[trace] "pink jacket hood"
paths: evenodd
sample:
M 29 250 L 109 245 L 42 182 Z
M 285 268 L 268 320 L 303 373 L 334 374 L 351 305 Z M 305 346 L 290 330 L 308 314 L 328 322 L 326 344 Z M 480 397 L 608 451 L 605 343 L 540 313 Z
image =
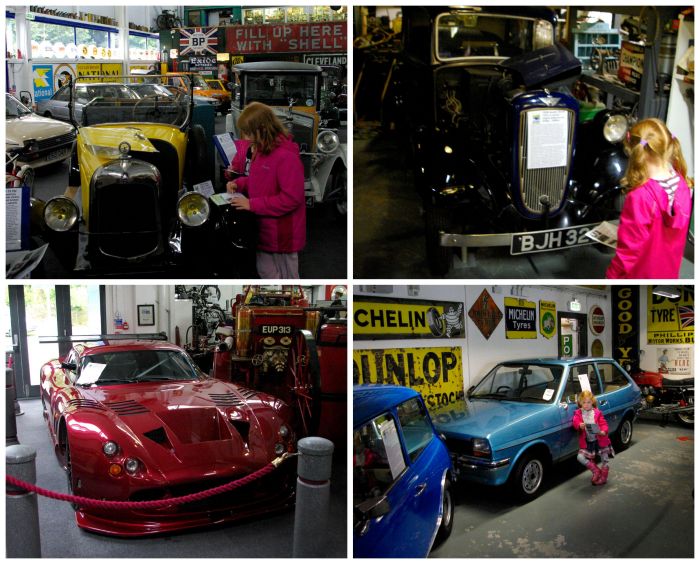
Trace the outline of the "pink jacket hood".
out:
M 672 209 L 669 210 L 668 197 L 662 186 L 655 180 L 651 179 L 628 194 L 624 203 L 618 231 L 618 243 L 615 255 L 606 273 L 607 278 L 645 279 L 652 278 L 678 278 L 680 271 L 692 209 L 692 193 L 682 176 L 675 194 Z

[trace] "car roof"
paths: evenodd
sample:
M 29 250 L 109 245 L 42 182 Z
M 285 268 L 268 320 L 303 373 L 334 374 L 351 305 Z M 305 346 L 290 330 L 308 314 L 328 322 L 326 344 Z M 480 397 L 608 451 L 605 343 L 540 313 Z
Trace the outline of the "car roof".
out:
M 421 11 L 428 14 L 432 20 L 441 13 L 458 12 L 463 12 L 478 14 L 492 14 L 516 17 L 524 17 L 544 19 L 553 23 L 557 20 L 553 11 L 549 8 L 545 6 L 529 6 L 515 5 L 513 6 L 483 6 L 479 7 L 469 6 L 404 6 L 402 12 L 407 13 Z
M 520 359 L 508 360 L 499 362 L 498 364 L 512 364 L 523 363 L 542 364 L 561 365 L 572 364 L 581 362 L 602 361 L 613 361 L 614 359 L 606 357 L 592 357 L 586 356 L 584 357 L 563 358 L 551 357 L 541 357 Z
M 253 62 L 236 64 L 233 69 L 237 71 L 254 72 L 299 72 L 320 73 L 324 70 L 320 66 L 307 63 L 303 63 L 284 61 L 260 61 L 258 62 Z
M 80 356 L 96 354 L 145 350 L 164 350 L 181 351 L 182 349 L 174 344 L 161 341 L 143 340 L 125 340 L 112 343 L 102 344 L 91 346 L 86 346 Z
M 353 388 L 353 418 L 355 426 L 363 423 L 372 418 L 409 399 L 421 395 L 416 391 L 407 387 L 388 385 L 355 385 Z

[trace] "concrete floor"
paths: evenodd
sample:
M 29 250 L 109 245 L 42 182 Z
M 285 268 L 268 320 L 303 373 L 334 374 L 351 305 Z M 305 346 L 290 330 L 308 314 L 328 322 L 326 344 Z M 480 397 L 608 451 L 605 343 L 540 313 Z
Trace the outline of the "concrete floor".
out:
M 354 125 L 354 162 L 353 193 L 354 203 L 353 276 L 360 279 L 383 278 L 433 278 L 428 268 L 425 253 L 424 224 L 420 199 L 414 186 L 412 172 L 394 134 L 382 132 L 377 122 L 359 122 Z M 510 256 L 508 247 L 486 248 L 471 251 L 465 264 L 455 252 L 453 267 L 444 278 L 547 278 L 602 279 L 613 256 L 613 251 L 601 245 L 591 245 L 568 250 L 517 256 Z M 694 248 L 689 244 L 681 270 L 681 278 L 694 278 L 693 262 Z
M 556 466 L 550 476 L 548 487 L 540 497 L 522 506 L 514 505 L 503 489 L 462 485 L 457 491 L 457 503 L 452 534 L 443 545 L 433 550 L 430 556 L 434 558 L 461 557 L 485 558 L 528 557 L 582 558 L 599 557 L 617 558 L 628 557 L 647 558 L 694 557 L 694 430 L 672 423 L 664 426 L 659 419 L 637 419 L 631 447 L 611 460 L 609 483 L 601 487 L 591 486 L 589 472 L 573 459 Z
M 337 215 L 333 205 L 321 204 L 307 210 L 307 246 L 300 254 L 300 274 L 302 278 L 315 279 L 343 279 L 347 277 L 347 251 L 348 223 L 347 216 L 342 218 Z M 35 196 L 46 201 L 50 198 L 59 194 L 63 194 L 67 185 L 68 173 L 68 161 L 56 165 L 39 169 L 36 172 L 34 192 Z M 76 273 L 65 271 L 55 259 L 48 255 L 45 261 L 45 272 L 34 274 L 38 277 L 49 278 L 76 278 Z M 215 119 L 215 133 L 225 133 L 225 116 L 217 115 Z M 219 163 L 217 156 L 215 185 L 218 185 Z M 192 273 L 192 277 L 196 277 L 197 273 Z
M 218 527 L 151 538 L 133 539 L 121 539 L 85 532 L 77 527 L 72 507 L 65 502 L 39 497 L 39 511 L 42 557 L 61 558 L 65 557 L 134 558 L 152 557 L 229 558 L 252 557 L 282 558 L 291 557 L 293 547 L 294 509 L 274 515 Z M 67 492 L 66 474 L 59 465 L 52 448 L 48 429 L 42 415 L 40 399 L 19 401 L 24 414 L 17 418 L 18 437 L 21 444 L 32 446 L 37 452 L 37 484 L 52 491 Z M 343 558 L 347 556 L 347 496 L 346 461 L 344 453 L 334 456 L 328 529 L 319 546 L 326 557 Z M 7 536 L 12 535 L 12 517 L 7 515 Z

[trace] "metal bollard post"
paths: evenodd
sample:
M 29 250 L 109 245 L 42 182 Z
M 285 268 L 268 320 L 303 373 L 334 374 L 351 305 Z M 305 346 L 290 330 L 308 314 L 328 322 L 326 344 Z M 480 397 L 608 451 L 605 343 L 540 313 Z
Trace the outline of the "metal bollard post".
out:
M 309 437 L 299 440 L 297 447 L 300 454 L 298 458 L 296 499 L 293 548 L 293 557 L 322 557 L 325 546 L 330 496 L 330 484 L 332 455 L 334 447 L 333 443 L 326 439 L 318 437 Z
M 27 492 L 6 483 L 6 558 L 21 557 L 41 558 L 41 549 L 37 495 L 32 492 Z M 6 448 L 6 473 L 28 483 L 36 484 L 36 468 L 35 464 L 36 454 L 34 448 L 24 445 L 13 445 Z
M 14 375 L 13 368 L 6 368 L 6 446 L 18 444 L 17 430 L 16 421 L 15 402 Z

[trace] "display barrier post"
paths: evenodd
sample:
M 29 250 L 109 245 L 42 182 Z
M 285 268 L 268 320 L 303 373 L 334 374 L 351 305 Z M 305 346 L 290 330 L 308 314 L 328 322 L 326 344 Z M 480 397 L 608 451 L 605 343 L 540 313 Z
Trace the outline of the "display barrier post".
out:
M 330 483 L 332 460 L 334 446 L 332 442 L 326 439 L 318 437 L 307 437 L 298 441 L 297 447 L 299 454 L 298 461 L 295 518 L 293 548 L 293 557 L 322 557 L 326 546 L 330 492 Z
M 6 402 L 6 446 L 19 444 L 17 433 L 15 403 L 14 370 L 11 368 L 6 367 L 6 394 L 5 398 Z
M 28 492 L 6 483 L 6 558 L 26 557 L 41 558 L 41 551 L 37 495 L 32 492 Z M 36 452 L 32 447 L 18 444 L 6 447 L 6 470 L 7 474 L 28 483 L 36 484 L 36 468 L 35 464 Z

